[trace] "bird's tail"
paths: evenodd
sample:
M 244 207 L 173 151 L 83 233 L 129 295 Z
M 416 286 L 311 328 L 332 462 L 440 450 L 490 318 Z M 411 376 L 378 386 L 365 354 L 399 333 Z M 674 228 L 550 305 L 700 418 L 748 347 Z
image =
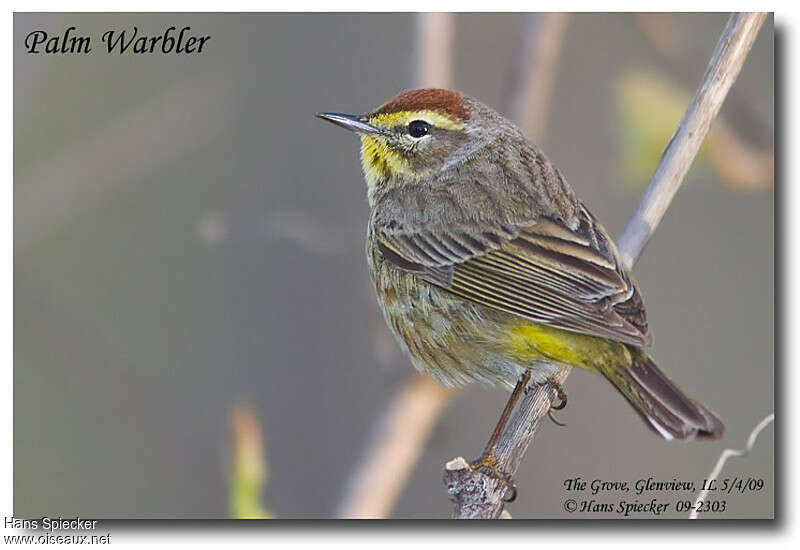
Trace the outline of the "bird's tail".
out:
M 633 357 L 632 366 L 618 367 L 604 367 L 600 371 L 622 394 L 645 421 L 650 428 L 667 440 L 677 439 L 681 440 L 697 438 L 718 439 L 723 435 L 724 425 L 715 415 L 702 405 L 687 396 L 660 370 L 646 352 L 629 347 Z

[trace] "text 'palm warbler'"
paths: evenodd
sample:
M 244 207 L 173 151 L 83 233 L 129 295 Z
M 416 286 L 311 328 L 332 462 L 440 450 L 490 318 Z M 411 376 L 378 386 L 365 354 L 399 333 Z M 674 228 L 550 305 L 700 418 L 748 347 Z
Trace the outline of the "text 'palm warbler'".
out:
M 562 175 L 513 123 L 478 101 L 456 92 L 436 88 L 403 92 L 368 115 L 321 113 L 320 117 L 361 135 L 361 163 L 367 184 L 370 214 L 367 238 L 367 256 L 379 303 L 390 329 L 417 369 L 429 372 L 440 384 L 451 385 L 476 381 L 513 387 L 519 379 L 544 384 L 566 364 L 601 373 L 616 387 L 652 429 L 666 439 L 720 438 L 724 426 L 713 413 L 687 396 L 661 372 L 643 348 L 651 343 L 643 302 L 630 274 L 622 265 L 612 239 L 577 197 Z

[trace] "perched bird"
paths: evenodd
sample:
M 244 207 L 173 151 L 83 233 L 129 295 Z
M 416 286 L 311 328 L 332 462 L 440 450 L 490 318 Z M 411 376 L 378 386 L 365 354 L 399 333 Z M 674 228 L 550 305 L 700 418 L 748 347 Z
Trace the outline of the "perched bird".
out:
M 361 141 L 361 159 L 370 209 L 366 252 L 378 300 L 391 332 L 417 368 L 447 386 L 476 381 L 517 389 L 529 381 L 545 385 L 566 364 L 600 373 L 614 385 L 652 429 L 666 439 L 719 438 L 725 429 L 719 419 L 705 407 L 685 395 L 656 365 L 644 348 L 650 345 L 651 337 L 641 296 L 631 276 L 621 262 L 613 240 L 575 194 L 559 170 L 511 122 L 483 103 L 453 90 L 422 89 L 403 92 L 367 115 L 321 113 L 317 116 L 359 134 Z M 485 467 L 494 473 L 494 451 L 508 409 L 475 467 Z M 563 388 L 554 384 L 563 400 Z

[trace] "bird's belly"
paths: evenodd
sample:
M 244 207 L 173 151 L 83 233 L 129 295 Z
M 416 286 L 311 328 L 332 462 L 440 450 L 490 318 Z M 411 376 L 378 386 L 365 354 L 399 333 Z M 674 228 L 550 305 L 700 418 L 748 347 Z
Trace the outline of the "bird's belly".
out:
M 443 385 L 452 386 L 474 381 L 513 387 L 519 377 L 526 369 L 531 371 L 535 382 L 543 382 L 560 368 L 558 362 L 538 353 L 534 348 L 521 349 L 514 336 L 515 327 L 520 325 L 520 318 L 457 297 L 415 275 L 386 264 L 377 263 L 373 272 L 378 301 L 388 325 L 399 343 L 418 370 L 427 372 Z

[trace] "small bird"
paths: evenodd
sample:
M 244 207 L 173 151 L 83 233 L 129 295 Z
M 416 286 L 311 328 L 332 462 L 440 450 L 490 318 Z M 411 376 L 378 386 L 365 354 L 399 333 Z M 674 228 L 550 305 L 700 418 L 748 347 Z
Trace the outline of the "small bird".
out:
M 406 90 L 367 115 L 321 113 L 317 116 L 356 133 L 361 138 L 361 160 L 370 208 L 366 253 L 379 304 L 390 330 L 418 370 L 425 371 L 446 387 L 476 381 L 515 389 L 482 457 L 472 464 L 510 482 L 505 474 L 496 470 L 495 448 L 516 399 L 529 382 L 552 385 L 564 405 L 567 394 L 552 378 L 568 364 L 602 374 L 624 396 L 651 429 L 666 439 L 720 438 L 725 427 L 711 411 L 683 393 L 657 366 L 644 348 L 652 343 L 642 298 L 630 273 L 622 264 L 615 243 L 566 182 L 564 176 L 513 123 L 483 103 L 455 91 L 439 89 Z

